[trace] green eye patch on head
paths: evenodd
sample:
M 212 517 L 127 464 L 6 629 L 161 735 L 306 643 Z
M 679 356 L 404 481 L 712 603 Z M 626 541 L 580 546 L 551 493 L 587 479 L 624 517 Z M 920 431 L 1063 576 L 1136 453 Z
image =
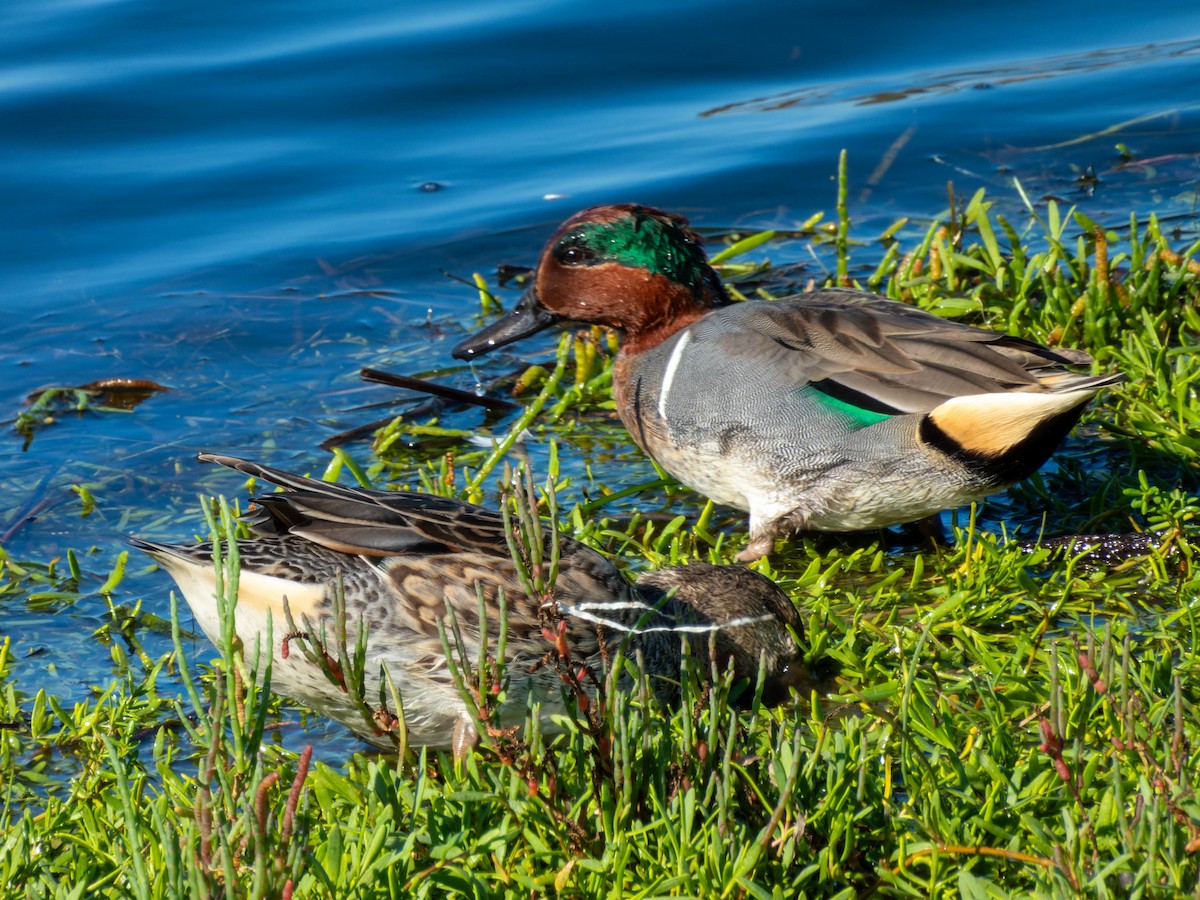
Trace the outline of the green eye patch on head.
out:
M 704 281 L 708 268 L 704 251 L 687 233 L 672 223 L 653 216 L 631 213 L 609 221 L 590 221 L 581 224 L 563 236 L 555 249 L 556 255 L 562 262 L 569 264 L 596 265 L 610 262 L 663 275 L 674 281 L 693 287 Z

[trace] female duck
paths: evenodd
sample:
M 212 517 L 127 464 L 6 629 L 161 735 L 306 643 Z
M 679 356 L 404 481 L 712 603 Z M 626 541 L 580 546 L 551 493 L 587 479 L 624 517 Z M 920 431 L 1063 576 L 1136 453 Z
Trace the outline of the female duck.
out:
M 1048 348 L 1029 341 L 956 323 L 861 290 L 824 289 L 767 302 L 732 303 L 685 218 L 647 207 L 627 204 L 592 207 L 573 216 L 551 237 L 541 256 L 533 285 L 510 314 L 455 347 L 454 356 L 468 360 L 562 321 L 601 323 L 619 331 L 624 341 L 613 368 L 617 412 L 638 445 L 677 479 L 717 502 L 750 512 L 750 540 L 740 559 L 755 559 L 772 551 L 775 539 L 799 530 L 853 531 L 909 522 L 982 498 L 1027 477 L 1041 466 L 1073 426 L 1090 398 L 1124 376 L 1078 374 L 1065 367 L 1092 363 L 1084 351 Z
M 425 494 L 366 490 L 301 477 L 233 457 L 201 453 L 200 460 L 219 463 L 286 489 L 258 497 L 248 520 L 256 537 L 237 543 L 241 564 L 235 613 L 236 632 L 244 647 L 252 648 L 272 630 L 272 688 L 331 716 L 374 744 L 392 746 L 385 733 L 367 724 L 344 690 L 296 649 L 284 655 L 285 599 L 294 623 L 311 635 L 334 634 L 333 596 L 340 583 L 352 644 L 359 627 L 367 627 L 367 697 L 378 697 L 383 667 L 401 694 L 409 742 L 464 754 L 479 738 L 449 670 L 437 624 L 452 610 L 469 660 L 478 660 L 481 634 L 477 588 L 491 607 L 489 646 L 496 646 L 499 591 L 507 597 L 507 707 L 501 710 L 503 725 L 522 722 L 530 695 L 542 702 L 543 713 L 561 709 L 562 682 L 554 666 L 541 664 L 554 646 L 544 635 L 561 632 L 575 666 L 586 664 L 601 681 L 603 660 L 624 641 L 627 659 L 641 659 L 662 701 L 677 696 L 682 640 L 692 641 L 695 653 L 706 655 L 714 632 L 718 665 L 733 664 L 735 677 L 753 680 L 765 666 L 764 700 L 779 701 L 802 679 L 802 656 L 793 636 L 803 632 L 799 617 L 789 598 L 771 581 L 743 567 L 694 564 L 644 575 L 632 586 L 609 560 L 575 540 L 559 538 L 558 576 L 549 596 L 527 598 L 510 552 L 501 514 L 481 507 Z M 178 547 L 134 538 L 133 545 L 151 555 L 174 578 L 203 632 L 216 644 L 221 632 L 210 543 Z

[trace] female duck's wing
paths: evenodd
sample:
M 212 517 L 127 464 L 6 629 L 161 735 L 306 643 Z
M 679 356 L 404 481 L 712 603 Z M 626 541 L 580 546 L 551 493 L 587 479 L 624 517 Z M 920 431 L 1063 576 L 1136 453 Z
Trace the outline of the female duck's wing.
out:
M 736 305 L 721 315 L 741 315 L 743 327 L 769 340 L 777 349 L 771 353 L 771 365 L 793 384 L 807 385 L 857 407 L 885 414 L 928 412 L 952 397 L 987 393 L 1060 391 L 1102 386 L 1122 380 L 1121 375 L 1091 376 L 1074 373 L 1065 366 L 1091 364 L 1092 358 L 1081 350 L 1047 348 L 1034 342 L 950 321 L 913 307 L 858 291 L 826 289 L 773 302 L 755 303 L 739 311 Z
M 247 519 L 257 534 L 268 535 L 289 534 L 334 551 L 358 557 L 374 557 L 387 575 L 397 596 L 409 596 L 415 602 L 438 610 L 449 604 L 468 617 L 476 613 L 475 583 L 483 583 L 490 602 L 501 587 L 513 603 L 522 592 L 506 537 L 503 516 L 492 510 L 455 500 L 417 493 L 370 490 L 314 480 L 234 457 L 203 453 L 200 460 L 214 462 L 285 488 L 282 492 L 259 496 Z M 559 536 L 559 574 L 554 593 L 574 603 L 584 599 L 624 596 L 630 588 L 615 566 L 602 555 L 574 539 Z M 530 626 L 540 620 L 539 603 L 520 612 Z M 544 559 L 550 559 L 552 535 L 546 528 Z M 446 591 L 450 584 L 460 585 L 462 590 Z
M 420 493 L 371 490 L 331 483 L 293 474 L 239 458 L 203 452 L 198 457 L 201 461 L 218 463 L 286 489 L 282 492 L 254 497 L 255 506 L 246 519 L 256 534 L 293 534 L 338 552 L 367 556 L 469 552 L 509 558 L 502 515 L 492 510 L 455 500 Z

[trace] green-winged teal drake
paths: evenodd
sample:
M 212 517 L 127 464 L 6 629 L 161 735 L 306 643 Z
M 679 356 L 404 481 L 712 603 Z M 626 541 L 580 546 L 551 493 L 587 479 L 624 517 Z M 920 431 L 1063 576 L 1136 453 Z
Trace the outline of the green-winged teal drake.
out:
M 532 285 L 512 312 L 454 348 L 456 358 L 471 359 L 562 321 L 596 323 L 616 328 L 623 340 L 614 367 L 614 392 L 619 416 L 639 446 L 673 476 L 716 502 L 750 512 L 750 542 L 739 558 L 751 560 L 771 552 L 776 538 L 801 530 L 853 531 L 915 521 L 990 495 L 1027 477 L 1043 464 L 1077 421 L 1089 399 L 1124 376 L 1072 371 L 1093 361 L 1088 354 L 963 325 L 892 300 L 858 290 L 822 289 L 773 301 L 732 302 L 686 219 L 650 207 L 624 204 L 593 207 L 572 216 L 554 233 L 542 253 Z

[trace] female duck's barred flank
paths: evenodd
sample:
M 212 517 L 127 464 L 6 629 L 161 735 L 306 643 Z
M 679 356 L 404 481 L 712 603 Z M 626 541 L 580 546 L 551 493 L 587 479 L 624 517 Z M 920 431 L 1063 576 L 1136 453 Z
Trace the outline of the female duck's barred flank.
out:
M 640 661 L 663 703 L 678 697 L 683 640 L 690 642 L 693 655 L 707 655 L 713 641 L 718 666 L 732 665 L 735 677 L 753 683 L 764 666 L 764 700 L 777 703 L 805 678 L 797 637 L 803 633 L 800 619 L 788 596 L 769 580 L 741 566 L 688 565 L 646 574 L 631 586 L 612 563 L 587 546 L 565 537 L 558 539 L 559 563 L 551 602 L 527 596 L 508 547 L 502 515 L 470 504 L 423 494 L 367 490 L 313 480 L 231 457 L 202 453 L 201 460 L 219 463 L 285 489 L 258 497 L 246 518 L 256 537 L 238 542 L 240 566 L 235 612 L 236 632 L 244 647 L 254 647 L 272 629 L 272 688 L 342 722 L 370 742 L 389 748 L 390 738 L 365 723 L 357 705 L 303 653 L 284 653 L 288 630 L 285 603 L 297 627 L 311 634 L 333 633 L 335 591 L 343 596 L 350 643 L 366 628 L 367 697 L 378 697 L 384 670 L 400 692 L 410 743 L 465 752 L 479 738 L 450 671 L 437 625 L 452 616 L 467 659 L 477 659 L 485 639 L 494 650 L 497 638 L 480 619 L 479 594 L 483 594 L 487 623 L 499 624 L 502 593 L 508 624 L 505 661 L 509 680 L 499 726 L 521 723 L 531 700 L 540 702 L 546 728 L 553 729 L 548 713 L 564 711 L 561 679 L 552 666 L 540 665 L 550 647 L 544 635 L 547 621 L 556 622 L 574 664 L 584 664 L 599 677 L 613 650 L 624 644 L 627 659 Z M 132 543 L 155 558 L 174 578 L 203 632 L 217 644 L 221 631 L 211 544 L 177 546 L 136 539 Z M 543 549 L 549 559 L 551 535 Z
M 1099 390 L 1125 380 L 1121 374 L 1089 375 L 1068 367 L 1091 365 L 1090 355 L 960 324 L 860 290 L 824 289 L 771 301 L 733 303 L 707 261 L 700 240 L 681 216 L 625 203 L 586 209 L 564 222 L 541 253 L 532 286 L 508 315 L 454 348 L 457 358 L 471 359 L 563 321 L 613 326 L 624 340 L 614 365 L 614 394 L 620 419 L 643 450 L 679 480 L 715 501 L 750 512 L 750 542 L 740 558 L 753 559 L 772 551 L 775 539 L 798 530 L 853 531 L 913 521 L 987 496 L 1029 476 L 1046 461 Z

